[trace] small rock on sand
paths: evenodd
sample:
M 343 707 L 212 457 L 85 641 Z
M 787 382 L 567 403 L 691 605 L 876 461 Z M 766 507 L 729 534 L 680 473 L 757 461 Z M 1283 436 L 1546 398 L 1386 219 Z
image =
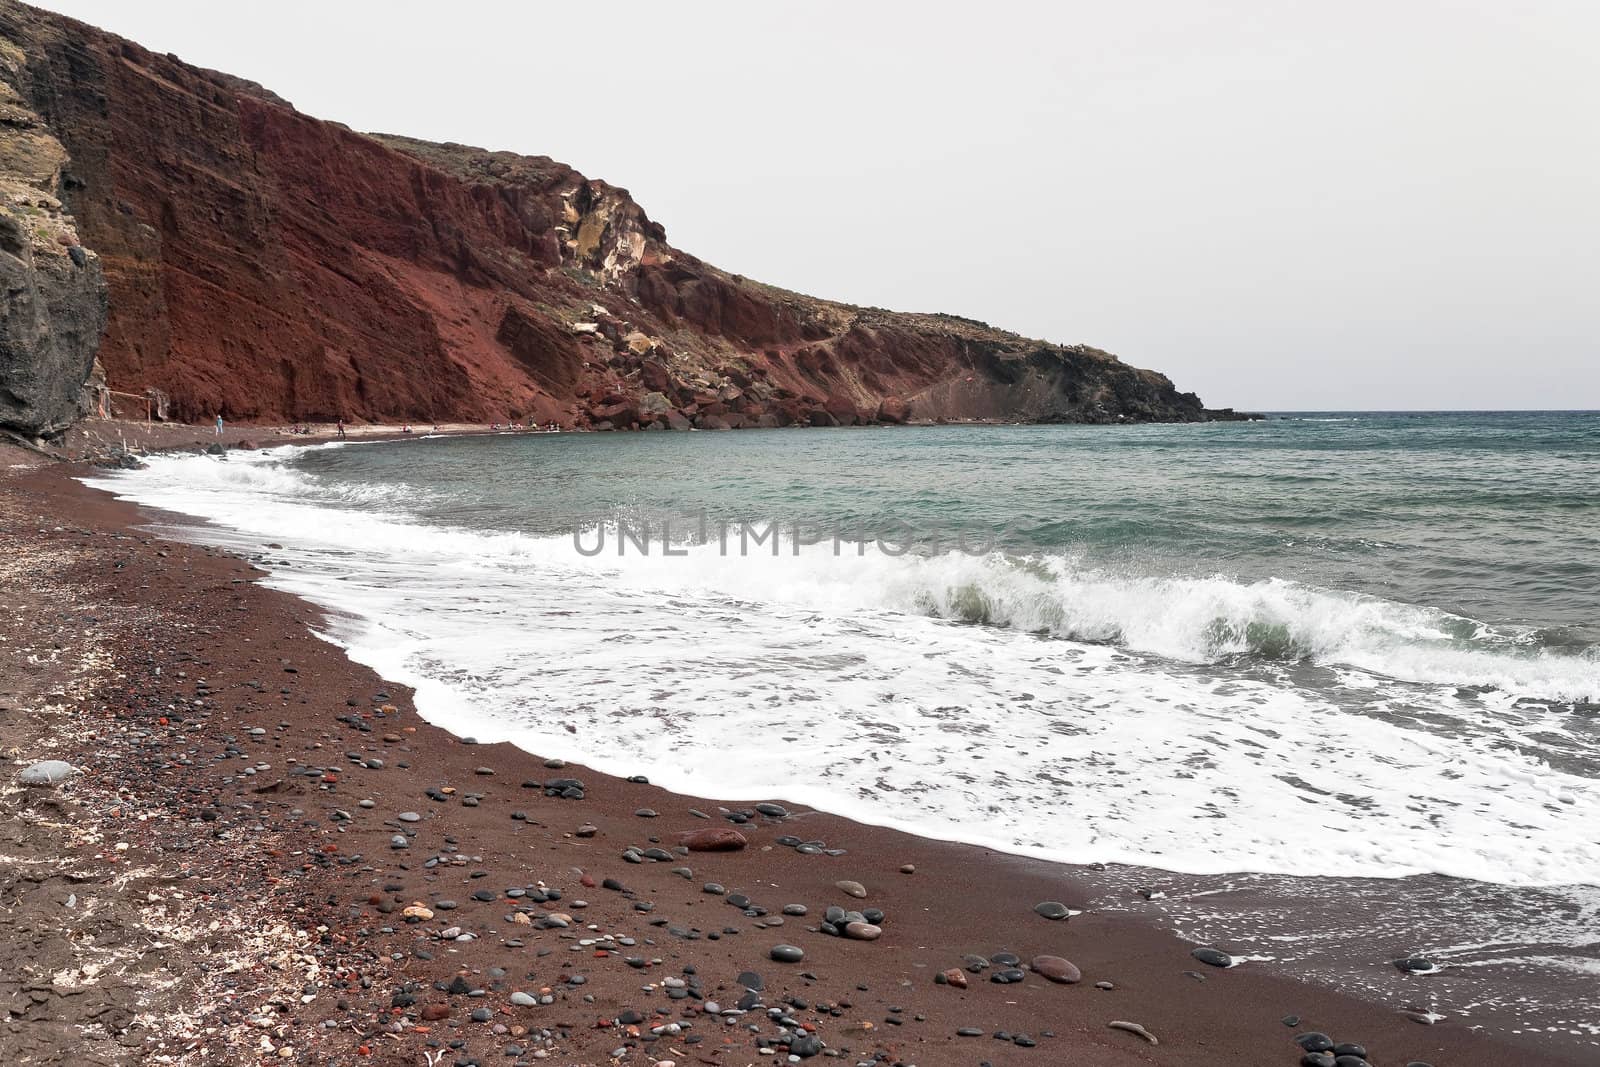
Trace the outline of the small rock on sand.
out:
M 54 786 L 67 780 L 77 773 L 76 768 L 62 760 L 46 760 L 34 763 L 23 769 L 18 776 L 19 783 L 26 786 Z
M 1050 955 L 1042 955 L 1032 958 L 1031 967 L 1035 972 L 1053 982 L 1065 984 L 1073 984 L 1079 982 L 1082 976 L 1079 968 L 1069 961 L 1061 957 Z
M 865 898 L 868 894 L 866 888 L 859 882 L 847 880 L 842 880 L 835 883 L 835 888 L 849 896 L 855 898 Z
M 737 851 L 745 848 L 748 842 L 744 835 L 730 827 L 709 827 L 704 829 L 678 834 L 680 844 L 693 852 L 714 852 Z
M 1235 961 L 1231 956 L 1213 948 L 1203 947 L 1192 950 L 1191 954 L 1194 958 L 1209 965 L 1221 968 L 1233 967 Z

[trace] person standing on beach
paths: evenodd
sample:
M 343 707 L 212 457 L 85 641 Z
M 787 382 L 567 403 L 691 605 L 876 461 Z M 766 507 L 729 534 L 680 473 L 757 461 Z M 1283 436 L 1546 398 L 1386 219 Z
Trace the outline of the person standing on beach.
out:
M 221 436 L 224 428 L 224 421 L 222 415 L 218 413 L 215 419 L 215 436 Z
M 341 416 L 337 422 L 337 435 L 340 440 L 346 439 L 346 434 L 344 422 Z

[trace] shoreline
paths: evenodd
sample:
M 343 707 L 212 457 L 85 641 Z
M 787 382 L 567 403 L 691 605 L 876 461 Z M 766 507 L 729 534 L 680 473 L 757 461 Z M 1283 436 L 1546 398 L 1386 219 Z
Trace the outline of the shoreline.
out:
M 700 1062 L 766 1062 L 754 1040 L 779 1031 L 759 1010 L 728 1024 L 677 1010 L 708 998 L 731 1010 L 741 970 L 764 976 L 767 1006 L 802 997 L 789 1011 L 848 1062 L 956 1063 L 1001 1062 L 1183 1063 L 1214 1053 L 1239 1063 L 1297 1063 L 1294 1035 L 1309 1028 L 1366 1045 L 1378 1063 L 1495 1064 L 1538 1054 L 1546 1063 L 1579 1062 L 1580 1052 L 1490 1038 L 1458 1025 L 1419 1026 L 1398 1011 L 1313 986 L 1254 963 L 1219 971 L 1194 961 L 1188 944 L 1145 917 L 1103 910 L 1052 923 L 1032 913 L 1037 902 L 1056 899 L 1074 907 L 1104 893 L 1105 875 L 804 812 L 746 823 L 747 848 L 634 864 L 621 858 L 624 846 L 672 848 L 678 832 L 725 826 L 712 802 L 570 766 L 556 769 L 508 744 L 471 745 L 416 716 L 408 692 L 386 683 L 311 632 L 323 611 L 258 583 L 263 573 L 226 552 L 159 540 L 140 528 L 144 513 L 70 480 L 73 472 L 56 466 L 0 481 L 17 503 L 3 533 L 41 556 L 127 554 L 103 596 L 125 613 L 153 613 L 168 629 L 120 635 L 111 659 L 122 678 L 134 751 L 188 747 L 187 765 L 161 757 L 138 766 L 177 808 L 150 817 L 181 835 L 276 834 L 296 843 L 275 875 L 301 901 L 281 919 L 307 930 L 319 973 L 345 974 L 267 1027 L 230 1024 L 274 1043 L 275 1062 L 416 1063 L 434 1039 L 449 1057 L 497 1062 L 608 1063 Z M 1083 971 L 1081 984 L 992 983 L 993 965 L 961 991 L 932 979 L 968 954 L 1062 955 Z M 879 940 L 857 942 L 810 931 L 827 905 L 887 911 Z M 83 751 L 48 753 L 89 768 L 58 791 L 20 793 L 20 803 L 110 785 L 137 767 Z M 209 849 L 195 878 L 219 894 L 245 892 L 234 850 Z M 520 784 L 560 776 L 584 780 L 584 800 L 560 800 Z M 845 855 L 803 855 L 775 842 L 783 834 L 822 839 Z M 712 879 L 769 911 L 752 917 L 700 888 Z M 629 1011 L 675 1031 L 648 1042 L 629 1033 Z M 773 963 L 766 951 L 780 941 L 804 948 L 804 964 Z M 563 902 L 528 909 L 528 885 L 560 889 Z M 1161 1039 L 1158 1046 L 1106 1023 L 1136 1021 Z M 834 887 L 840 879 L 862 883 L 869 896 L 857 901 Z M 192 711 L 182 730 L 173 723 L 179 688 Z M 403 908 L 421 902 L 434 916 L 402 923 Z M 993 1030 L 1025 1034 L 1032 1046 L 993 1040 Z M 518 991 L 552 1003 L 523 1008 L 508 1001 Z M 552 909 L 565 907 L 571 925 L 543 925 Z M 95 589 L 84 581 L 63 595 L 82 602 Z M 810 911 L 769 926 L 789 903 Z M 24 512 L 64 527 L 38 533 Z M 640 991 L 660 975 L 687 983 Z M 159 868 L 175 858 L 156 851 L 141 858 Z M 476 938 L 440 940 L 449 924 Z M 241 756 L 268 768 L 239 774 Z M 636 942 L 576 945 L 608 935 Z M 469 1022 L 473 1008 L 489 1008 L 489 1022 Z M 608 878 L 631 888 L 626 894 L 597 884 Z M 441 991 L 460 973 L 465 993 Z M 967 1025 L 983 1029 L 984 1038 L 956 1036 Z M 197 811 L 187 788 L 210 797 Z
M 14 448 L 60 461 L 99 463 L 119 456 L 201 450 L 218 443 L 229 449 L 262 450 L 288 446 L 322 444 L 341 440 L 332 424 L 306 423 L 307 433 L 298 433 L 276 423 L 227 423 L 219 436 L 211 425 L 96 418 L 81 420 L 52 442 L 29 441 L 17 434 L 0 434 L 0 448 Z M 618 434 L 656 432 L 700 432 L 713 433 L 771 429 L 797 431 L 825 429 L 870 430 L 963 426 L 1024 428 L 1078 425 L 1102 428 L 1177 425 L 1201 426 L 1239 422 L 1271 422 L 1265 415 L 1254 414 L 1243 418 L 1174 423 L 1155 421 L 1066 424 L 975 418 L 942 421 L 910 420 L 903 422 L 830 427 L 795 425 L 768 428 L 756 427 L 662 431 L 657 428 L 625 429 L 564 428 L 558 431 L 500 428 L 473 423 L 446 423 L 426 430 L 414 429 L 408 433 L 399 425 L 367 423 L 345 427 L 349 443 L 386 442 L 480 436 L 534 436 L 568 434 Z

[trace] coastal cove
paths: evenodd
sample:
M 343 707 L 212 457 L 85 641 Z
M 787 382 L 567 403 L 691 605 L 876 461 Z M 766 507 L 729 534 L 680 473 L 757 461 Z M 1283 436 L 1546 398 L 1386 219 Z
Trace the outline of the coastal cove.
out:
M 146 503 L 204 515 L 203 508 L 157 494 L 199 488 L 214 524 L 198 527 L 164 518 L 160 530 L 255 555 L 275 585 L 307 596 L 335 612 L 320 629 L 385 677 L 419 684 L 422 714 L 457 733 L 485 740 L 508 739 L 540 755 L 580 759 L 621 775 L 647 772 L 651 779 L 690 794 L 710 794 L 731 801 L 775 800 L 844 813 L 866 822 L 1078 862 L 1074 877 L 1087 878 L 1086 895 L 1072 903 L 1175 930 L 1194 943 L 1221 944 L 1253 962 L 1251 968 L 1295 974 L 1389 1004 L 1397 996 L 1426 994 L 1405 1010 L 1467 1012 L 1473 1025 L 1515 1037 L 1534 1028 L 1553 1031 L 1540 1037 L 1552 1045 L 1593 1048 L 1596 1007 L 1593 1003 L 1595 893 L 1584 881 L 1581 830 L 1566 854 L 1578 875 L 1561 877 L 1558 869 L 1539 867 L 1539 850 L 1470 859 L 1472 881 L 1422 876 L 1371 880 L 1361 874 L 1407 874 L 1373 863 L 1384 855 L 1357 844 L 1364 817 L 1373 820 L 1374 835 L 1406 833 L 1398 816 L 1387 816 L 1372 800 L 1344 823 L 1285 823 L 1281 847 L 1259 834 L 1264 823 L 1254 818 L 1261 797 L 1253 797 L 1242 772 L 1228 772 L 1225 750 L 1230 746 L 1215 724 L 1203 734 L 1220 752 L 1212 760 L 1232 784 L 1209 781 L 1198 764 L 1176 774 L 1160 770 L 1160 763 L 1132 772 L 1143 777 L 1129 788 L 1114 787 L 1127 773 L 1102 753 L 1089 755 L 1097 774 L 1069 771 L 1048 792 L 1020 784 L 1035 774 L 1035 755 L 1052 759 L 1037 769 L 1049 774 L 1082 756 L 1067 750 L 1052 753 L 1047 742 L 1032 756 L 1007 755 L 1005 736 L 995 737 L 989 730 L 955 737 L 957 746 L 939 756 L 947 766 L 960 766 L 963 752 L 983 763 L 985 755 L 1000 755 L 1007 770 L 950 795 L 909 790 L 894 777 L 901 770 L 931 779 L 927 753 L 906 747 L 895 733 L 885 705 L 874 704 L 871 714 L 852 720 L 848 705 L 839 705 L 842 741 L 856 752 L 879 748 L 886 757 L 871 767 L 876 797 L 853 782 L 847 767 L 830 760 L 828 744 L 779 741 L 772 716 L 795 715 L 790 704 L 749 720 L 717 710 L 729 695 L 694 654 L 673 643 L 667 623 L 637 625 L 651 597 L 664 597 L 672 612 L 698 612 L 695 596 L 712 594 L 716 606 L 690 618 L 713 619 L 717 612 L 739 614 L 738 630 L 749 641 L 767 641 L 778 631 L 761 627 L 759 581 L 762 571 L 727 571 L 728 562 L 671 571 L 686 561 L 649 559 L 650 570 L 617 573 L 613 555 L 600 570 L 585 565 L 568 535 L 551 538 L 549 532 L 575 523 L 591 502 L 562 496 L 562 453 L 557 448 L 582 450 L 582 465 L 610 490 L 627 494 L 634 518 L 676 502 L 676 489 L 647 458 L 650 449 L 722 449 L 723 460 L 685 463 L 681 454 L 672 454 L 672 463 L 698 471 L 719 470 L 724 480 L 738 482 L 739 455 L 755 452 L 755 461 L 782 481 L 782 467 L 774 457 L 761 455 L 765 437 L 797 450 L 816 464 L 819 452 L 859 456 L 876 448 L 927 450 L 934 453 L 982 446 L 986 434 L 1014 435 L 1005 442 L 1011 455 L 1027 455 L 1018 442 L 1072 440 L 1065 450 L 1101 448 L 1092 432 L 1066 428 L 1007 429 L 983 427 L 761 435 L 695 435 L 693 438 L 568 437 L 559 444 L 555 439 L 411 440 L 402 444 L 233 455 L 227 461 L 172 459 L 190 473 L 176 479 L 158 459 L 150 471 L 119 479 L 113 488 L 123 493 L 145 476 Z M 1128 642 L 1084 643 L 1085 633 L 1039 633 L 1036 625 L 1008 625 L 1008 619 L 994 617 L 996 605 L 1013 612 L 1032 603 L 1037 611 L 1037 588 L 990 588 L 988 619 L 916 609 L 918 595 L 924 604 L 963 604 L 962 598 L 928 601 L 927 574 L 896 575 L 887 583 L 879 574 L 871 591 L 905 587 L 911 576 L 921 583 L 893 614 L 895 627 L 920 632 L 925 652 L 963 662 L 953 640 L 981 641 L 965 671 L 985 657 L 1010 672 L 1027 669 L 1010 646 L 1019 640 L 1047 648 L 1055 681 L 1070 685 L 1073 659 L 1087 662 L 1089 678 L 1101 693 L 1120 662 L 1147 689 L 1156 677 L 1169 685 L 1195 685 L 1193 678 L 1233 671 L 1228 692 L 1248 685 L 1279 688 L 1327 683 L 1324 675 L 1336 674 L 1341 682 L 1327 690 L 1355 689 L 1349 679 L 1356 670 L 1375 677 L 1376 666 L 1341 663 L 1355 653 L 1387 656 L 1396 663 L 1394 645 L 1373 645 L 1373 591 L 1347 590 L 1331 606 L 1343 606 L 1353 592 L 1365 625 L 1356 632 L 1367 644 L 1308 646 L 1293 656 L 1272 656 L 1272 648 L 1225 648 L 1209 657 L 1128 647 Z M 1512 680 L 1553 678 L 1579 688 L 1592 679 L 1593 661 L 1582 659 L 1581 609 L 1570 620 L 1542 620 L 1541 626 L 1520 615 L 1514 598 L 1504 598 L 1493 612 L 1478 609 L 1468 653 L 1500 659 L 1495 670 Z M 1161 436 L 1180 433 L 1195 435 L 1183 443 L 1197 463 L 1212 463 L 1229 448 L 1248 450 L 1228 436 L 1260 432 L 1327 434 L 1319 439 L 1290 436 L 1296 451 L 1326 463 L 1328 456 L 1354 455 L 1372 471 L 1385 467 L 1372 442 L 1394 433 L 1388 422 L 1354 448 L 1347 423 L 1304 420 L 1293 425 L 1130 429 L 1097 433 L 1119 435 L 1121 492 L 1138 483 L 1141 449 L 1150 449 L 1156 466 L 1173 464 L 1174 442 Z M 581 644 L 564 644 L 563 630 L 577 625 L 605 627 L 610 624 L 605 596 L 622 597 L 633 628 L 667 644 L 664 660 L 681 674 L 676 686 L 694 699 L 693 709 L 665 715 L 659 709 L 635 723 L 618 712 L 627 707 L 625 696 L 605 697 L 606 673 L 646 678 L 639 658 L 602 664 L 583 664 L 590 652 Z M 1421 677 L 1389 677 L 1379 702 L 1399 703 L 1404 689 L 1414 703 L 1444 699 L 1469 701 L 1456 715 L 1479 723 L 1478 731 L 1439 730 L 1437 744 L 1485 745 L 1487 753 L 1511 749 L 1488 735 L 1490 716 L 1511 709 L 1518 715 L 1531 715 L 1525 698 L 1497 701 L 1494 686 L 1480 684 L 1475 696 L 1445 688 L 1447 680 L 1427 677 L 1422 668 L 1439 669 L 1460 662 L 1454 655 L 1442 660 L 1411 657 L 1405 661 Z M 495 492 L 471 494 L 485 511 L 494 512 L 487 521 L 475 514 L 463 522 L 442 483 L 427 484 L 427 472 L 436 461 L 426 450 L 473 449 L 474 466 L 497 471 L 497 464 L 511 463 L 537 488 L 540 509 L 530 526 L 546 524 L 542 529 L 516 529 L 506 511 L 517 504 L 517 480 L 492 473 L 500 486 Z M 1545 701 L 1541 710 L 1567 717 L 1566 748 L 1537 756 L 1530 768 L 1543 767 L 1558 780 L 1546 799 L 1551 827 L 1559 827 L 1565 810 L 1582 813 L 1593 782 L 1585 782 L 1582 762 L 1593 756 L 1581 746 L 1584 722 L 1592 729 L 1592 704 L 1573 699 Z M 815 571 L 784 571 L 779 587 L 790 596 L 782 611 L 798 611 L 815 640 L 826 640 L 829 614 L 851 613 L 850 641 L 872 650 L 873 627 L 862 619 L 883 605 L 862 603 L 863 574 L 859 570 L 847 574 L 852 597 L 842 597 L 841 586 L 822 583 L 828 601 L 820 604 Z M 1174 841 L 1206 832 L 1215 868 L 1184 861 L 1171 865 L 1198 873 L 1178 876 L 1160 869 L 1169 864 L 1139 846 L 1140 840 L 1159 842 L 1166 817 L 1193 804 L 1199 815 L 1218 796 L 1233 803 L 1227 817 L 1185 824 L 1181 818 L 1168 828 Z M 1448 423 L 1419 435 L 1445 468 L 1463 448 L 1478 452 L 1470 457 L 1483 473 L 1487 438 L 1481 425 L 1451 434 Z M 1393 762 L 1394 750 L 1365 758 L 1347 749 L 1360 741 L 1347 728 L 1331 728 L 1323 742 L 1304 740 L 1298 744 L 1342 744 L 1339 778 L 1372 791 L 1382 780 L 1348 768 Z M 563 666 L 555 671 L 517 672 L 513 685 L 483 670 L 485 661 L 456 663 L 452 674 L 450 658 L 475 645 L 491 659 L 534 662 L 553 653 Z M 1093 831 L 1085 849 L 1079 837 L 1058 838 L 1059 844 L 1029 847 L 1029 841 L 1000 835 L 1015 828 L 1018 811 L 1048 817 L 1046 825 Z M 1351 549 L 1298 531 L 1294 539 L 1263 550 L 1261 558 L 1316 562 L 1317 554 L 1305 554 L 1300 543 L 1347 566 Z M 1223 602 L 1261 610 L 1260 585 L 1269 579 L 1251 573 L 1243 553 L 1233 554 L 1237 570 L 1223 583 Z M 1551 452 L 1581 460 L 1593 448 L 1593 416 L 1549 431 Z M 475 617 L 471 640 L 459 646 L 430 629 L 437 622 L 432 608 L 489 612 Z M 483 580 L 457 556 L 455 564 L 440 554 L 460 552 L 460 539 L 495 568 L 495 596 L 467 592 L 470 582 Z M 370 563 L 359 548 L 381 545 L 393 568 L 375 577 L 390 590 L 401 590 L 404 598 L 388 600 L 375 610 Z M 1446 969 L 1428 980 L 1399 974 L 1389 961 L 1426 952 L 1437 955 Z M 1123 600 L 1170 590 L 1173 585 L 1137 578 L 1124 567 L 1111 591 Z M 1410 841 L 1392 851 L 1416 870 L 1443 870 L 1450 852 L 1428 852 Z M 1325 614 L 1330 603 L 1306 598 L 1332 592 L 1320 583 L 1299 582 L 1292 597 L 1267 602 L 1267 608 L 1308 605 Z M 937 460 L 920 466 L 931 468 L 945 495 L 934 502 L 949 513 L 952 500 L 959 498 L 959 460 L 942 470 Z M 1514 634 L 1520 632 L 1556 634 L 1549 648 L 1517 661 Z M 1228 858 L 1230 835 L 1243 834 L 1240 847 L 1258 849 L 1275 867 L 1245 866 Z M 1303 784 L 1263 782 L 1268 788 L 1327 789 L 1328 780 L 1313 769 L 1294 776 Z M 776 758 L 726 758 L 739 744 L 779 745 Z M 1094 589 L 1080 571 L 1063 587 L 1063 572 L 1044 571 L 1067 596 Z M 983 809 L 982 831 L 958 816 L 980 802 L 974 798 L 973 787 L 993 795 Z M 404 551 L 406 541 L 416 542 L 419 522 L 428 531 L 426 568 Z M 1103 514 L 1102 502 L 1083 477 L 1072 483 L 1073 495 Z M 527 719 L 503 709 L 512 707 L 498 692 L 549 710 Z M 485 537 L 518 545 L 508 572 L 505 558 L 485 551 Z M 1321 854 L 1308 844 L 1318 831 L 1342 836 L 1337 851 Z M 974 717 L 991 725 L 1006 722 L 984 708 L 979 690 L 950 692 L 979 702 Z M 1203 796 L 1187 802 L 1182 793 L 1162 793 L 1170 781 L 1194 781 Z M 630 482 L 627 465 L 596 464 L 596 456 L 624 454 L 640 469 Z M 1455 766 L 1486 772 L 1497 764 L 1487 755 L 1483 760 L 1456 759 Z M 492 636 L 514 631 L 540 635 L 526 647 Z M 1581 523 L 1551 523 L 1551 537 L 1569 537 L 1583 529 Z M 1492 470 L 1484 478 L 1485 492 L 1469 503 L 1480 511 L 1493 492 Z M 1416 632 L 1392 624 L 1378 634 L 1391 642 L 1395 635 L 1414 638 Z M 1462 815 L 1493 820 L 1496 809 L 1467 805 Z M 1180 472 L 1197 487 L 1192 499 L 1204 501 L 1204 482 L 1191 469 Z M 1530 737 L 1550 736 L 1528 721 L 1517 736 L 1520 744 Z M 1015 727 L 1024 730 L 1031 713 L 1025 702 L 1014 711 Z M 559 608 L 544 608 L 535 587 L 546 584 Z M 988 497 L 1001 506 L 1006 499 L 1003 485 L 990 480 Z M 801 503 L 807 487 L 793 482 L 783 483 L 790 498 Z M 629 644 L 625 637 L 599 638 L 588 643 L 603 648 Z M 655 697 L 670 708 L 669 682 L 654 685 Z M 906 699 L 917 700 L 901 673 L 893 683 Z M 1488 844 L 1488 829 L 1466 836 L 1464 844 Z M 595 698 L 575 703 L 570 693 L 594 686 Z M 942 827 L 928 815 L 941 809 L 957 817 Z M 1303 633 L 1321 639 L 1328 631 L 1325 618 Z M 1473 791 L 1508 796 L 1505 786 L 1476 786 Z M 1314 711 L 1313 717 L 1353 713 L 1335 702 L 1334 710 Z M 782 656 L 764 674 L 782 681 Z M 1440 505 L 1416 498 L 1418 513 L 1428 514 Z M 757 653 L 736 643 L 725 646 L 729 655 Z M 1081 863 L 1114 863 L 1100 872 L 1085 872 Z M 1345 802 L 1328 801 L 1331 817 L 1339 817 Z M 992 579 L 992 573 L 958 574 L 959 579 Z M 1145 715 L 1135 704 L 1118 709 L 1123 715 Z M 1392 610 L 1407 606 L 1398 599 L 1377 601 Z M 1552 675 L 1551 657 L 1571 661 Z M 1393 566 L 1385 568 L 1389 582 L 1405 576 Z M 444 584 L 428 584 L 427 571 L 438 571 Z M 1093 470 L 1094 463 L 1064 463 L 1078 471 Z M 1010 866 L 1024 861 L 995 857 L 988 862 Z M 909 486 L 906 498 L 915 500 L 925 487 Z M 684 774 L 708 757 L 699 777 Z M 1443 479 L 1441 468 L 1423 472 L 1424 478 Z M 356 540 L 343 539 L 345 515 Z M 385 465 L 405 475 L 386 481 Z M 1094 577 L 1103 580 L 1105 547 Z M 1234 475 L 1242 474 L 1239 463 L 1221 465 Z M 1352 530 L 1347 542 L 1360 542 L 1363 530 Z M 1225 873 L 1238 870 L 1262 870 L 1257 876 Z M 730 591 L 725 584 L 731 578 L 746 584 Z M 951 720 L 934 728 L 949 737 Z M 1416 619 L 1402 612 L 1394 617 L 1415 625 Z M 1122 517 L 1112 513 L 1106 520 L 1113 529 Z M 645 744 L 652 729 L 664 740 Z M 1289 622 L 1289 638 L 1305 639 Z M 766 567 L 771 557 L 744 560 Z M 1514 525 L 1512 501 L 1503 512 Z M 1394 469 L 1418 470 L 1414 460 Z M 1306 711 L 1303 692 L 1293 707 Z M 734 514 L 741 508 L 722 506 L 721 514 Z M 1390 544 L 1405 546 L 1404 537 L 1390 537 Z M 874 456 L 875 467 L 896 468 Z M 1294 469 L 1273 453 L 1272 463 Z M 1363 682 L 1370 700 L 1375 681 Z M 1268 712 L 1282 712 L 1282 705 L 1265 705 Z M 761 499 L 771 499 L 770 487 L 762 487 Z M 1424 568 L 1435 577 L 1447 568 Z M 1393 491 L 1379 482 L 1373 492 Z M 433 657 L 417 655 L 426 644 Z M 1162 555 L 1164 565 L 1171 565 L 1172 554 Z M 635 745 L 635 729 L 646 735 Z
M 522 4 L 245 6 L 0 1 L 0 1067 L 1597 1067 L 1600 1055 L 1600 307 L 1592 296 L 1600 231 L 1581 101 L 1600 95 L 1600 6 L 1374 5 L 612 5 L 600 22 L 611 63 L 569 13 Z

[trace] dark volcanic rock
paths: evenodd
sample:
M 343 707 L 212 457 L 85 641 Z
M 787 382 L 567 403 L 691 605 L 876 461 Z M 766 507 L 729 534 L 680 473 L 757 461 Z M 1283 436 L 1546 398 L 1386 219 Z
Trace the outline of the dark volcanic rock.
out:
M 38 114 L 22 103 L 34 83 L 28 67 L 0 64 L 0 426 L 31 436 L 52 436 L 88 412 L 96 397 L 87 388 L 106 319 L 107 292 L 99 256 L 81 247 L 75 220 L 56 196 L 63 193 L 63 175 L 70 163 L 67 150 Z

